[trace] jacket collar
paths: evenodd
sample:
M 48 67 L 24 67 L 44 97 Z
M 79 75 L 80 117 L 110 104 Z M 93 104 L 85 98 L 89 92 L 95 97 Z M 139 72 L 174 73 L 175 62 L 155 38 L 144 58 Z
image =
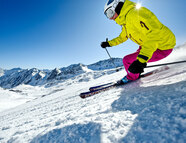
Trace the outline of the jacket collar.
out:
M 131 0 L 125 0 L 124 4 L 119 15 L 115 20 L 116 23 L 120 25 L 124 25 L 126 20 L 126 17 L 129 11 L 135 7 L 135 3 L 130 1 Z

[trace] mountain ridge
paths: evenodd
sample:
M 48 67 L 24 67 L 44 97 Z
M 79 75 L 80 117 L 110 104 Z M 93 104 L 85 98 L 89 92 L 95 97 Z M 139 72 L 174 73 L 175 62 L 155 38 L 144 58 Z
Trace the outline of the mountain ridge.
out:
M 111 69 L 115 68 L 115 65 L 118 67 L 122 66 L 122 59 L 120 58 L 113 58 L 112 60 L 110 59 L 103 60 L 89 65 L 86 65 L 81 63 L 77 64 L 73 64 L 69 66 L 60 68 L 56 68 L 52 70 L 42 70 L 35 68 L 28 69 L 14 68 L 9 70 L 5 70 L 1 69 L 0 72 L 0 87 L 7 89 L 13 88 L 17 86 L 22 84 L 26 84 L 34 86 L 38 85 L 42 85 L 46 84 L 50 82 L 57 81 L 61 82 L 70 78 L 76 77 L 78 75 L 89 72 L 94 72 L 98 71 Z M 114 66 L 113 61 L 115 64 Z

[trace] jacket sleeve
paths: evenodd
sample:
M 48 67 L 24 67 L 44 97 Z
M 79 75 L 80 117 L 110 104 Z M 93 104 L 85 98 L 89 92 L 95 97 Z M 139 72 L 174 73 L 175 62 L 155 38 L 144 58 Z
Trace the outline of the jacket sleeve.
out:
M 126 31 L 126 29 L 123 25 L 122 30 L 122 31 L 119 36 L 109 41 L 108 41 L 110 46 L 115 46 L 120 44 L 124 42 L 128 39 Z

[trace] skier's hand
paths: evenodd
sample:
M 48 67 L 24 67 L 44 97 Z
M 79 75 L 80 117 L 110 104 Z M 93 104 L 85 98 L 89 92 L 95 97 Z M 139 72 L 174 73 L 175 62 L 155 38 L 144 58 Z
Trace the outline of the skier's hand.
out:
M 106 42 L 102 42 L 101 45 L 102 48 L 111 47 L 107 41 Z
M 129 69 L 129 72 L 137 74 L 135 73 L 143 73 L 144 72 L 144 68 L 148 65 L 146 63 L 142 63 L 138 61 L 140 60 L 137 60 L 135 61 L 130 65 L 128 71 Z

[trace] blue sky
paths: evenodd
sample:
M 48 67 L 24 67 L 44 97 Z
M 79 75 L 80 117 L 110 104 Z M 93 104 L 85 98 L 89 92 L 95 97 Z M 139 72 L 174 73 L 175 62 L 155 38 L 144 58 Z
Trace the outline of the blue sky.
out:
M 117 37 L 121 31 L 121 27 L 114 22 L 107 19 L 103 12 L 103 10 L 106 0 L 93 0 L 95 1 L 82 0 L 78 1 L 60 0 L 0 0 L 0 67 L 4 69 L 9 69 L 17 67 L 26 68 L 52 69 L 56 67 L 60 68 L 72 64 L 82 63 L 85 64 L 90 64 L 108 58 L 106 51 L 100 47 L 100 43 L 108 37 L 110 39 Z M 186 41 L 186 0 L 181 0 L 177 1 L 173 0 L 140 0 L 144 6 L 151 10 L 159 19 L 162 23 L 171 29 L 176 36 L 177 40 L 177 45 L 182 44 Z M 134 52 L 139 46 L 129 40 L 127 42 L 115 47 L 107 48 L 112 56 L 121 58 L 127 54 Z M 132 1 L 137 2 L 137 0 L 133 0 Z

